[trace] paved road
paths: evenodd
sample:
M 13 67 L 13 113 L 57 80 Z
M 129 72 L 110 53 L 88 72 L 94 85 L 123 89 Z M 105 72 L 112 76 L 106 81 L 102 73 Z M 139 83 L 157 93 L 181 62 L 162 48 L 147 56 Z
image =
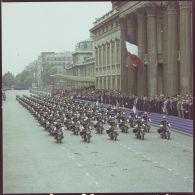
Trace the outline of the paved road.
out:
M 109 140 L 107 134 L 97 135 L 94 131 L 91 143 L 84 143 L 79 136 L 74 135 L 68 131 L 64 132 L 65 138 L 62 144 L 57 144 L 51 136 L 41 127 L 37 123 L 30 113 L 15 100 L 15 94 L 29 93 L 24 91 L 7 91 L 7 100 L 3 104 L 3 193 L 43 193 L 94 192 L 189 192 L 193 192 L 193 138 L 189 136 L 175 132 L 171 133 L 171 140 L 162 140 L 156 132 L 156 127 L 152 127 L 152 132 L 146 135 L 145 140 L 137 140 L 131 130 L 126 134 L 120 133 L 117 142 Z

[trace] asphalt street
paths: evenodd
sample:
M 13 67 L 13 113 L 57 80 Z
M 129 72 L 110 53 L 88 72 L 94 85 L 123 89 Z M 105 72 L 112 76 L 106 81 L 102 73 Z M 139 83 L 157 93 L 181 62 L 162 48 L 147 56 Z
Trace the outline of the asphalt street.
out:
M 119 136 L 117 141 L 111 141 L 105 131 L 103 135 L 97 135 L 93 129 L 92 134 L 92 138 L 90 143 L 86 143 L 82 141 L 80 136 L 73 135 L 71 131 L 64 131 L 64 139 L 62 144 L 57 144 L 53 137 L 49 136 L 48 132 L 44 130 L 27 110 L 15 100 L 15 96 L 29 93 L 26 91 L 6 91 L 6 102 L 3 102 L 3 193 L 63 193 L 74 192 L 85 193 L 89 192 L 93 193 L 98 192 L 193 192 L 193 137 L 176 132 L 171 131 L 171 140 L 161 140 L 156 130 L 157 127 L 152 126 L 151 133 L 146 134 L 144 140 L 140 140 L 136 139 L 130 128 L 128 134 L 122 133 L 118 130 Z

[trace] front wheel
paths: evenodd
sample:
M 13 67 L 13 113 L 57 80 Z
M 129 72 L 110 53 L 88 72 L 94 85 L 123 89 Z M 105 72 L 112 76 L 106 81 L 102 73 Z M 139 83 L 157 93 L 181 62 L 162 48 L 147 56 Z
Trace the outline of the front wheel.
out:
M 170 132 L 167 132 L 167 139 L 170 140 Z
M 144 133 L 141 133 L 141 140 L 144 140 Z

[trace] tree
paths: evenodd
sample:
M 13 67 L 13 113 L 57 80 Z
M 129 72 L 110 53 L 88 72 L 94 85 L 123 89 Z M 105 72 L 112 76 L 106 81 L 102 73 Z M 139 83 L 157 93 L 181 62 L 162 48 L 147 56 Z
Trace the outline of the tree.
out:
M 32 84 L 34 81 L 33 73 L 27 70 L 22 71 L 24 72 L 18 74 L 17 76 L 16 74 L 15 81 L 15 87 L 17 88 L 26 89 L 32 86 Z
M 3 85 L 4 87 L 8 87 L 11 88 L 13 86 L 14 82 L 14 75 L 10 72 L 9 71 L 3 75 L 2 82 L 3 80 Z

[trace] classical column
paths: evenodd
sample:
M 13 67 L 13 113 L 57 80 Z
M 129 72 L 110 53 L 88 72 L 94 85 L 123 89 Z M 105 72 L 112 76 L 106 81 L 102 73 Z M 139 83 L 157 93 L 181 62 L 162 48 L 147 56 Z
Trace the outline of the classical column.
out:
M 104 64 L 103 61 L 104 63 L 103 57 L 104 59 L 104 54 L 103 43 L 101 46 L 101 65 L 103 69 Z
M 95 47 L 95 67 L 97 67 L 98 52 L 97 47 Z
M 164 93 L 164 89 L 163 74 L 163 64 L 162 66 L 163 61 L 162 58 L 163 44 L 162 39 L 163 41 L 163 16 L 164 12 L 163 7 L 158 7 L 157 10 L 157 54 L 158 64 L 157 68 L 158 74 L 158 78 L 157 76 L 158 80 L 157 82 L 158 84 L 157 89 L 157 93 L 160 94 Z
M 113 51 L 112 53 L 113 47 L 113 41 L 111 39 L 110 44 L 110 68 L 113 63 Z
M 101 65 L 101 48 L 102 47 L 98 46 L 98 69 Z
M 112 76 L 110 76 L 110 90 L 114 89 L 113 88 L 112 83 Z
M 191 43 L 192 42 L 191 35 L 191 2 L 189 1 L 181 1 L 179 2 L 180 10 L 180 23 L 179 25 L 180 35 L 179 39 L 180 43 L 180 86 L 180 93 L 183 94 L 188 94 L 192 92 L 192 62 Z
M 107 63 L 107 43 L 105 43 L 105 66 L 109 65 Z
M 127 69 L 126 67 L 127 74 L 127 79 L 128 91 L 127 91 L 129 95 L 136 95 L 137 87 L 137 68 L 132 65 L 132 63 L 128 57 L 127 55 L 126 60 Z M 128 34 L 132 40 L 136 43 L 136 28 L 137 28 L 135 15 L 133 14 L 131 14 L 127 16 L 127 30 Z
M 114 46 L 115 49 L 114 54 L 114 63 L 113 63 L 116 67 L 117 61 L 117 39 L 115 39 L 114 44 L 115 48 Z
M 166 88 L 167 92 L 167 95 L 171 96 L 177 94 L 178 94 L 179 81 L 178 78 L 178 60 L 177 62 L 178 56 L 178 36 L 177 15 L 177 11 L 176 2 L 173 1 L 168 3 L 167 12 L 168 17 L 167 24 L 168 25 L 167 32 L 167 65 L 166 76 L 167 84 Z
M 99 68 L 99 44 L 97 47 L 97 68 Z
M 116 54 L 115 52 L 116 57 L 115 60 L 116 58 L 115 65 L 119 64 L 119 41 L 120 40 L 116 39 Z M 115 68 L 116 68 L 116 67 L 115 66 Z
M 167 39 L 168 41 L 167 36 L 167 10 L 165 6 L 163 9 L 162 7 L 163 11 L 163 35 L 162 39 L 164 40 L 162 40 L 163 46 L 162 44 L 163 56 L 163 80 L 164 92 L 163 92 L 166 96 L 167 92 L 167 88 L 168 84 L 167 86 L 166 73 L 167 68 L 168 70 L 167 65 L 167 51 L 168 43 Z
M 156 8 L 154 5 L 150 5 L 146 7 L 147 15 L 147 38 L 148 62 L 148 95 L 149 97 L 153 96 L 157 94 L 157 51 L 156 26 Z
M 105 76 L 106 82 L 105 90 L 106 89 L 108 89 L 108 76 Z
M 107 89 L 107 77 L 106 76 L 102 78 L 104 78 L 104 85 L 103 89 Z
M 117 82 L 117 75 L 113 76 L 115 77 L 115 88 L 113 89 L 118 90 L 118 89 L 117 85 L 118 87 Z
M 106 42 L 107 46 L 107 66 L 111 65 L 110 64 L 110 49 L 109 51 L 110 47 L 108 42 Z
M 121 18 L 119 19 L 120 25 L 121 34 L 120 38 L 121 44 L 120 50 L 120 54 L 121 70 L 121 84 L 120 82 L 121 87 L 119 86 L 123 92 L 127 92 L 127 77 L 126 64 L 127 52 L 125 44 L 125 38 L 126 24 L 126 20 L 125 18 Z M 118 83 L 118 78 L 117 81 Z
M 138 42 L 137 40 L 138 46 L 138 54 L 141 60 L 141 68 L 140 66 L 138 67 L 137 76 L 137 94 L 138 96 L 143 95 L 147 95 L 147 90 L 146 92 L 147 87 L 146 78 L 146 74 L 144 64 L 144 58 L 146 51 L 146 28 L 147 30 L 146 21 L 146 16 L 145 11 L 143 8 L 139 8 L 137 11 L 137 15 L 138 33 Z

